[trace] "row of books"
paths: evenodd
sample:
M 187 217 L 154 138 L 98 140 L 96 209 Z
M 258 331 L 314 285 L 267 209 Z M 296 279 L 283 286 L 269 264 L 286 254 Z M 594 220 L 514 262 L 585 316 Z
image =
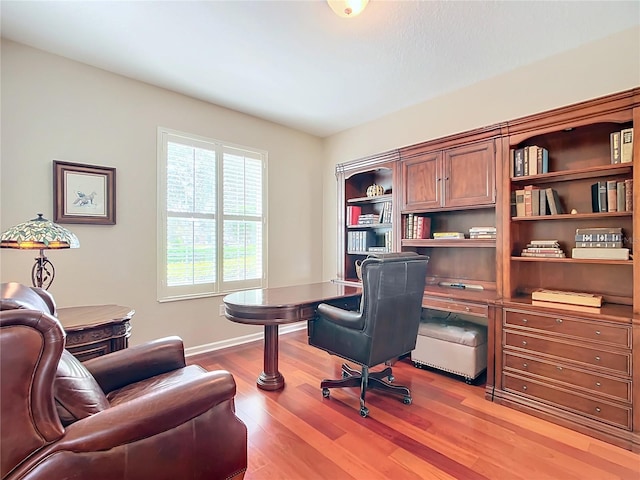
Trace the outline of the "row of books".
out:
M 430 238 L 431 228 L 431 218 L 427 216 L 413 214 L 412 212 L 403 217 L 404 224 L 403 227 L 403 235 L 405 239 L 426 239 Z
M 531 240 L 521 252 L 521 256 L 526 257 L 537 257 L 560 258 L 566 258 L 565 252 L 562 249 L 558 240 Z
M 633 162 L 633 128 L 628 128 L 617 131 L 610 134 L 611 158 L 611 163 L 613 164 Z
M 350 205 L 346 207 L 346 224 L 349 226 L 376 224 L 385 224 L 392 223 L 392 201 L 382 202 L 382 207 L 379 212 L 362 214 L 362 206 Z
M 516 190 L 512 195 L 512 203 L 515 203 L 515 207 L 512 212 L 517 217 L 564 214 L 564 210 L 558 194 L 556 190 L 552 188 L 542 188 L 531 185 L 527 185 L 522 189 Z
M 370 230 L 347 231 L 347 252 L 388 252 L 392 251 L 392 231 L 389 230 L 379 235 Z
M 590 259 L 629 260 L 630 250 L 624 247 L 624 234 L 622 227 L 595 227 L 593 228 L 578 228 L 575 235 L 576 245 L 572 250 L 572 258 Z
M 549 169 L 549 158 L 548 149 L 534 145 L 511 150 L 511 177 L 518 177 L 548 173 Z
M 625 180 L 617 180 L 599 181 L 591 185 L 592 212 L 613 212 L 632 211 L 633 201 L 633 179 L 627 179 Z

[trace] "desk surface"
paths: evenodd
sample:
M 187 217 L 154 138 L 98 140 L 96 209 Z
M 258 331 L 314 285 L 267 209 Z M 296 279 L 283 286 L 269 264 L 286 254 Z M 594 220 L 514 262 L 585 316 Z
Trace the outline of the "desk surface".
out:
M 225 313 L 228 319 L 239 323 L 263 325 L 267 323 L 276 324 L 283 324 L 312 319 L 315 314 L 315 307 L 319 303 L 359 296 L 362 292 L 361 288 L 333 282 L 325 282 L 310 284 L 272 288 L 248 290 L 233 293 L 224 297 Z

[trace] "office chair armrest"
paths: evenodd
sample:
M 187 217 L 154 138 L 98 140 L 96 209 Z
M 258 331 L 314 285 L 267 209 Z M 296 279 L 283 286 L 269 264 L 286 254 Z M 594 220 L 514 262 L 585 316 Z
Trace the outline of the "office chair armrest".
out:
M 328 304 L 320 304 L 317 310 L 318 314 L 323 318 L 331 322 L 344 327 L 357 330 L 361 330 L 364 325 L 364 319 L 361 312 L 344 310 Z

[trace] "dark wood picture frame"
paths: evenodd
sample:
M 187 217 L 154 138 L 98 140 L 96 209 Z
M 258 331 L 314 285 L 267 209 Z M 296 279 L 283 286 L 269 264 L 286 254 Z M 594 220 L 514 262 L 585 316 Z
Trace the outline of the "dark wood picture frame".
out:
M 114 225 L 116 222 L 116 169 L 112 167 L 106 167 L 53 160 L 54 201 L 54 223 Z

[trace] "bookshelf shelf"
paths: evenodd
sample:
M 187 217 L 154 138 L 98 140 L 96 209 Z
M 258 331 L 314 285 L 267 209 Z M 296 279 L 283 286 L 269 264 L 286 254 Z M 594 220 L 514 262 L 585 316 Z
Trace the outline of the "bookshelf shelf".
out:
M 402 239 L 402 246 L 411 247 L 447 247 L 470 248 L 496 248 L 496 239 Z
M 523 176 L 515 177 L 511 177 L 511 183 L 516 184 L 543 183 L 562 182 L 593 178 L 627 175 L 631 173 L 633 168 L 633 163 L 625 163 L 623 164 L 610 164 L 578 169 L 557 171 L 536 175 Z
M 347 226 L 347 229 L 351 230 L 374 229 L 385 229 L 392 228 L 394 224 L 390 223 L 377 223 L 373 224 L 353 225 L 351 225 Z
M 591 213 L 566 214 L 520 217 L 512 217 L 511 220 L 515 222 L 543 221 L 552 220 L 590 220 L 588 219 L 600 220 L 605 218 L 620 217 L 632 217 L 634 212 L 628 211 L 623 212 L 613 212 Z
M 528 257 L 512 256 L 510 260 L 518 262 L 536 262 L 553 263 L 586 264 L 615 265 L 622 265 L 633 266 L 633 260 L 618 260 L 596 259 L 559 258 L 549 257 Z
M 392 201 L 392 194 L 385 194 L 372 197 L 360 197 L 352 198 L 347 200 L 347 204 L 367 204 L 378 203 L 388 201 Z

